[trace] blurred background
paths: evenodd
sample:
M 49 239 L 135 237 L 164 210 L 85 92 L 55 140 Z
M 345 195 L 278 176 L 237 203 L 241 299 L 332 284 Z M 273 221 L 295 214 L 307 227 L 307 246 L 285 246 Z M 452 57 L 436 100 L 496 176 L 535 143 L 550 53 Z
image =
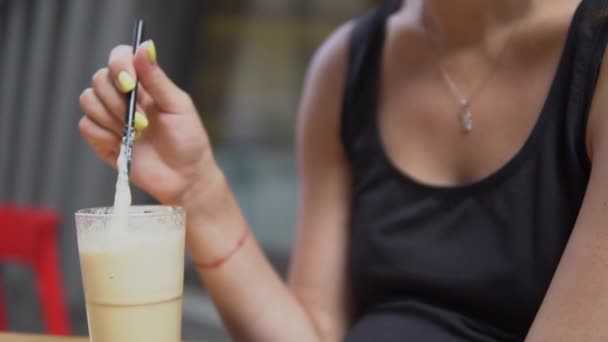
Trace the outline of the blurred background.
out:
M 79 137 L 77 123 L 81 115 L 78 105 L 79 93 L 89 85 L 91 75 L 106 62 L 110 49 L 117 44 L 129 44 L 133 22 L 139 16 L 146 20 L 146 36 L 154 39 L 157 45 L 160 63 L 178 84 L 192 94 L 210 132 L 218 160 L 226 173 L 256 235 L 274 264 L 284 275 L 292 241 L 296 196 L 296 181 L 293 150 L 294 124 L 301 86 L 308 62 L 318 45 L 341 23 L 363 13 L 378 0 L 225 0 L 221 1 L 183 0 L 0 0 L 0 203 L 33 204 L 52 208 L 61 213 L 63 219 L 58 237 L 64 288 L 73 334 L 87 335 L 84 300 L 79 270 L 73 213 L 80 208 L 111 205 L 116 174 L 99 160 Z M 0 265 L 0 277 L 7 300 L 9 331 L 42 332 L 43 328 L 35 280 L 31 270 L 18 264 L 3 261 Z M 225 342 L 228 338 L 216 313 L 192 268 L 187 266 L 184 306 L 184 339 Z M 135 192 L 134 203 L 149 203 L 154 201 L 141 192 Z M 3 223 L 0 217 L 0 240 Z

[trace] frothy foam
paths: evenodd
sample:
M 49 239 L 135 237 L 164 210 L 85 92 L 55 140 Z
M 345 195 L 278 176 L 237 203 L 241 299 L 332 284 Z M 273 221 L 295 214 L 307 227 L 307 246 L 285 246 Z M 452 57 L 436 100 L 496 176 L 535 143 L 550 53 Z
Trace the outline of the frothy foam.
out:
M 179 230 L 172 231 L 165 226 L 157 225 L 159 229 L 155 229 L 153 222 L 144 229 L 137 230 L 119 229 L 115 230 L 111 229 L 92 229 L 88 231 L 79 233 L 78 242 L 80 253 L 121 252 L 127 250 L 144 246 L 158 246 L 170 243 L 176 240 L 183 240 L 183 233 Z
M 117 162 L 118 175 L 116 185 L 113 214 L 111 225 L 111 231 L 124 231 L 128 225 L 128 216 L 129 208 L 132 203 L 131 190 L 130 192 L 129 182 L 127 152 L 127 147 L 124 142 L 121 146 L 119 156 Z

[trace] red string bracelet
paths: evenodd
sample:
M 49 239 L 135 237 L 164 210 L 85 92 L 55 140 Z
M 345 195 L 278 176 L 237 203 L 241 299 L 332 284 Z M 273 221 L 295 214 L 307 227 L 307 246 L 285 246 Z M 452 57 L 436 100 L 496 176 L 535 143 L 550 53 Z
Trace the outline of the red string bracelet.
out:
M 205 263 L 197 263 L 196 266 L 202 269 L 207 270 L 217 269 L 225 263 L 235 255 L 243 246 L 247 240 L 250 235 L 250 229 L 246 229 L 243 235 L 238 241 L 234 248 L 227 253 L 226 255 L 211 262 Z

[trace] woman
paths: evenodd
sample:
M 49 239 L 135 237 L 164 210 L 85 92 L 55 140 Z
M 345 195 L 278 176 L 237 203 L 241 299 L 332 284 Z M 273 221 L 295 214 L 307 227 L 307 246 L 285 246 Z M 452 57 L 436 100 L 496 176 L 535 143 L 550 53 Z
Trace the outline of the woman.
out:
M 303 93 L 299 117 L 298 150 L 301 193 L 297 238 L 288 285 L 283 283 L 259 249 L 214 158 L 207 136 L 190 98 L 167 78 L 156 62 L 156 49 L 151 41 L 144 43 L 133 57 L 128 46 L 114 48 L 107 67 L 94 74 L 92 87 L 80 96 L 85 116 L 80 120 L 80 132 L 105 162 L 115 165 L 125 110 L 123 92 L 131 90 L 136 78 L 142 86 L 139 107 L 149 119 L 149 126 L 135 145 L 131 180 L 163 203 L 185 206 L 188 216 L 187 241 L 190 253 L 228 328 L 237 341 L 593 341 L 608 338 L 608 327 L 603 321 L 608 313 L 608 279 L 607 188 L 601 176 L 608 174 L 608 97 L 593 95 L 608 93 L 608 71 L 601 67 L 607 37 L 601 0 L 390 0 L 368 15 L 343 25 L 321 47 L 312 62 Z

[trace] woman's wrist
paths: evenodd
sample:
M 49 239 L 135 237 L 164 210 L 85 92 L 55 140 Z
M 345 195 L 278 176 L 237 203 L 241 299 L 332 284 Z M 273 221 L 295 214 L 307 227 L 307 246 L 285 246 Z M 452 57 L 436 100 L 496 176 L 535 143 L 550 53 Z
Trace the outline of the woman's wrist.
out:
M 235 254 L 248 239 L 249 228 L 245 219 L 232 192 L 225 176 L 217 164 L 205 168 L 205 173 L 184 195 L 181 202 L 186 210 L 187 232 L 187 242 L 193 262 L 204 269 L 215 268 L 227 261 L 229 255 Z
M 180 198 L 179 203 L 185 208 L 187 212 L 202 213 L 212 209 L 210 208 L 218 198 L 225 196 L 225 192 L 230 192 L 225 176 L 214 160 L 213 160 L 203 167 L 200 167 L 198 171 L 194 173 L 193 180 Z

